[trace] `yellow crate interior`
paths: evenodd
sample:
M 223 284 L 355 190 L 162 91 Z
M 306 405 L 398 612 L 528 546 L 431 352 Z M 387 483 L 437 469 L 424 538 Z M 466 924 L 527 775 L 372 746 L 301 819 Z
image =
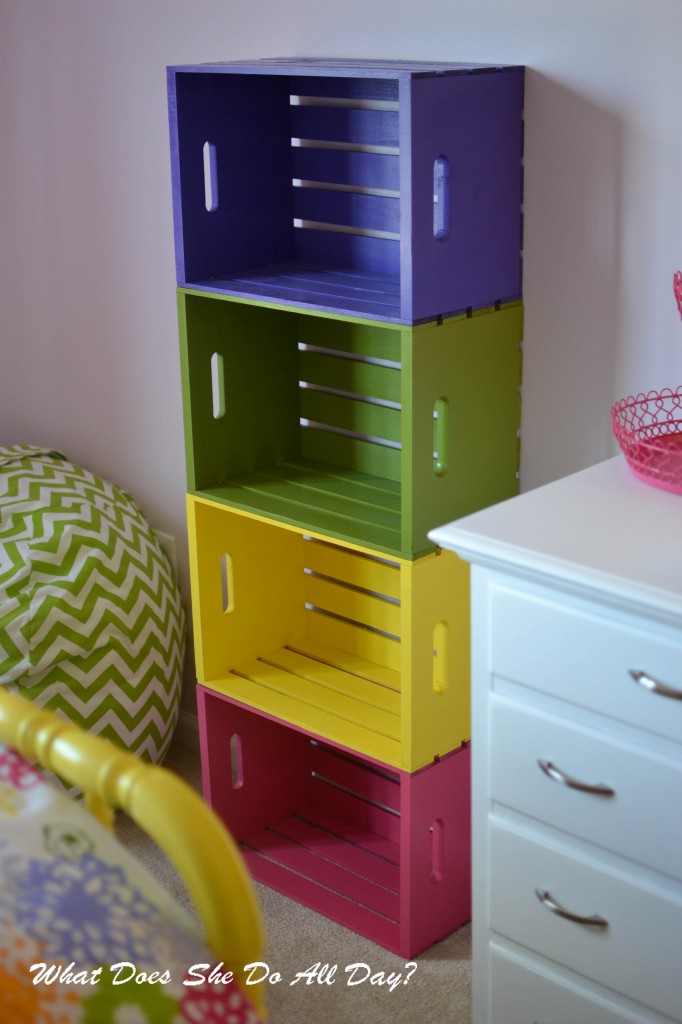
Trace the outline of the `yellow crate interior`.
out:
M 188 496 L 191 580 L 197 676 L 200 683 L 256 709 L 388 765 L 414 772 L 469 740 L 469 568 L 453 553 L 438 550 L 413 561 L 386 557 L 367 548 L 342 543 L 195 496 Z

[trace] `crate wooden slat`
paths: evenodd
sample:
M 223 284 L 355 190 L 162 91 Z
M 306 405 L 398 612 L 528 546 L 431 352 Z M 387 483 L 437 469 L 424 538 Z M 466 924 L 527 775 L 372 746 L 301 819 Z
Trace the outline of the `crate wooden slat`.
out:
M 434 552 L 417 560 L 390 560 L 375 551 L 329 542 L 328 538 L 302 528 L 294 528 L 201 498 L 188 497 L 191 577 L 197 675 L 202 684 L 225 696 L 384 763 L 413 772 L 458 747 L 469 738 L 468 571 L 453 553 Z
M 521 290 L 521 236 L 523 67 L 392 63 L 253 62 L 177 66 L 167 69 L 178 285 L 325 311 L 411 324 L 520 297 Z M 446 178 L 447 200 L 436 189 L 436 162 L 446 158 L 453 171 Z M 357 291 L 347 287 L 346 273 L 368 284 Z M 438 227 L 441 210 L 450 209 L 445 233 Z M 204 147 L 211 146 L 210 171 L 204 170 Z M 320 277 L 298 273 L 316 267 Z
M 404 957 L 414 957 L 470 918 L 469 749 L 466 745 L 418 772 L 403 772 L 325 742 L 321 738 L 243 706 L 203 685 L 197 688 L 202 745 L 202 771 L 205 797 L 240 843 L 253 877 Z
M 520 361 L 522 310 L 520 303 L 411 328 L 365 320 L 331 317 L 182 290 L 178 291 L 188 483 L 191 492 L 293 525 L 306 525 L 329 536 L 404 557 L 416 557 L 433 549 L 427 531 L 446 521 L 517 494 Z M 222 405 L 216 414 L 214 363 L 220 364 Z M 441 423 L 433 419 L 438 402 L 447 406 Z M 442 447 L 447 452 L 444 467 L 433 451 Z

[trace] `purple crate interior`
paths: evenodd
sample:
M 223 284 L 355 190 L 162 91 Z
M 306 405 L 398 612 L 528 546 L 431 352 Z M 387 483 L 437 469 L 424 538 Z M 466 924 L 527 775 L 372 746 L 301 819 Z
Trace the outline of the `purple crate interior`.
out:
M 168 68 L 168 77 L 177 274 L 181 286 L 336 313 L 411 324 L 518 298 L 521 293 L 521 240 L 523 67 L 377 62 L 257 61 Z

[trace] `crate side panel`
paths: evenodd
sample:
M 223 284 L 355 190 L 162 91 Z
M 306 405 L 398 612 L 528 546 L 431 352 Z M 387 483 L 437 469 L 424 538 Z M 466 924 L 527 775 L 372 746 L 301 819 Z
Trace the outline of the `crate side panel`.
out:
M 181 188 L 181 174 L 176 87 L 176 72 L 169 67 L 166 72 L 170 155 L 170 162 L 174 242 L 174 251 L 176 274 L 176 280 L 178 284 L 186 280 L 185 267 L 185 259 L 183 239 L 183 198 Z
M 402 616 L 403 694 L 401 733 L 403 748 L 407 755 L 402 767 L 409 768 L 428 764 L 459 747 L 470 738 L 470 651 L 469 566 L 452 552 L 442 551 L 412 562 L 411 573 L 405 573 L 403 580 Z
M 238 665 L 249 662 L 265 652 L 279 648 L 304 635 L 304 577 L 301 571 L 302 539 L 300 535 L 191 497 L 187 500 L 192 509 L 190 538 L 194 570 L 192 597 L 195 632 L 200 639 L 201 660 L 197 662 L 198 675 L 202 681 L 219 678 Z
M 471 919 L 471 850 L 470 750 L 468 746 L 456 751 L 432 766 L 410 776 L 403 803 L 401 848 L 403 876 L 401 888 L 401 952 L 406 956 L 414 956 Z
M 309 801 L 311 788 L 309 739 L 294 730 L 243 709 L 199 685 L 197 689 L 202 753 L 204 796 L 238 841 L 295 811 Z M 240 776 L 236 786 L 233 779 L 230 743 L 236 734 L 239 744 Z
M 409 439 L 405 440 L 408 426 L 404 423 L 403 448 L 404 459 L 411 452 L 410 465 L 404 472 L 411 473 L 411 537 L 403 539 L 417 552 L 428 546 L 427 533 L 437 522 L 446 522 L 515 495 L 518 491 L 518 434 L 520 410 L 521 343 L 523 314 L 521 304 L 513 304 L 498 310 L 445 320 L 441 326 L 429 326 L 415 334 L 411 376 L 403 381 L 412 407 Z M 445 399 L 440 425 L 434 418 L 436 402 Z M 435 447 L 441 449 L 434 459 Z
M 413 141 L 411 152 L 411 231 L 412 315 L 415 321 L 436 314 L 446 315 L 469 306 L 480 308 L 521 296 L 521 230 L 523 70 L 480 75 L 460 75 L 440 79 L 418 78 L 411 82 L 411 114 Z M 445 237 L 437 238 L 434 232 L 434 162 L 443 155 L 450 162 L 450 206 L 449 229 Z
M 299 429 L 296 320 L 291 314 L 187 294 L 184 303 L 184 321 L 181 331 L 185 352 L 183 359 L 186 375 L 184 396 L 189 405 L 187 412 L 191 425 L 194 474 L 190 489 L 201 490 L 261 467 L 297 456 L 299 449 Z M 215 407 L 215 372 L 221 374 L 220 386 L 223 394 L 222 410 Z M 213 356 L 219 359 L 218 369 L 214 370 Z
M 186 304 L 187 298 L 183 291 L 178 288 L 176 297 L 177 303 L 179 350 L 179 358 L 181 381 L 183 428 L 185 463 L 187 486 L 190 491 L 196 488 L 197 474 L 197 467 L 195 463 L 195 451 L 197 447 L 197 442 L 194 431 L 194 421 L 192 413 L 193 397 L 191 386 L 194 382 L 194 376 L 190 364 L 187 337 L 187 323 Z M 209 393 L 204 390 L 204 382 L 200 379 L 196 382 L 200 392 L 198 399 L 200 403 L 213 398 L 210 392 L 210 385 L 206 385 Z
M 175 78 L 175 97 L 177 112 L 177 159 L 174 187 L 181 197 L 182 215 L 182 238 L 185 278 L 180 284 L 221 276 L 239 268 L 289 260 L 293 257 L 291 173 L 286 173 L 291 164 L 289 92 L 286 79 L 277 77 L 178 73 Z M 206 210 L 203 151 L 206 141 L 215 146 L 218 196 L 216 210 Z

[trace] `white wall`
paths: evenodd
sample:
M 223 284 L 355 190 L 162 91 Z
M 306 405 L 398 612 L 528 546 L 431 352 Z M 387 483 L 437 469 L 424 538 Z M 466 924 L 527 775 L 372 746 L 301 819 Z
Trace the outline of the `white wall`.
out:
M 682 384 L 682 328 L 670 286 L 674 270 L 682 267 L 682 2 L 675 0 L 420 0 L 344 0 L 344 4 L 303 0 L 0 0 L 0 444 L 27 442 L 54 446 L 129 490 L 156 526 L 178 537 L 185 592 L 184 466 L 174 287 L 170 186 L 164 69 L 167 64 L 269 56 L 344 56 L 522 63 L 527 65 L 524 295 L 526 306 L 522 440 L 522 485 L 525 490 L 614 454 L 608 415 L 610 403 L 625 393 Z

